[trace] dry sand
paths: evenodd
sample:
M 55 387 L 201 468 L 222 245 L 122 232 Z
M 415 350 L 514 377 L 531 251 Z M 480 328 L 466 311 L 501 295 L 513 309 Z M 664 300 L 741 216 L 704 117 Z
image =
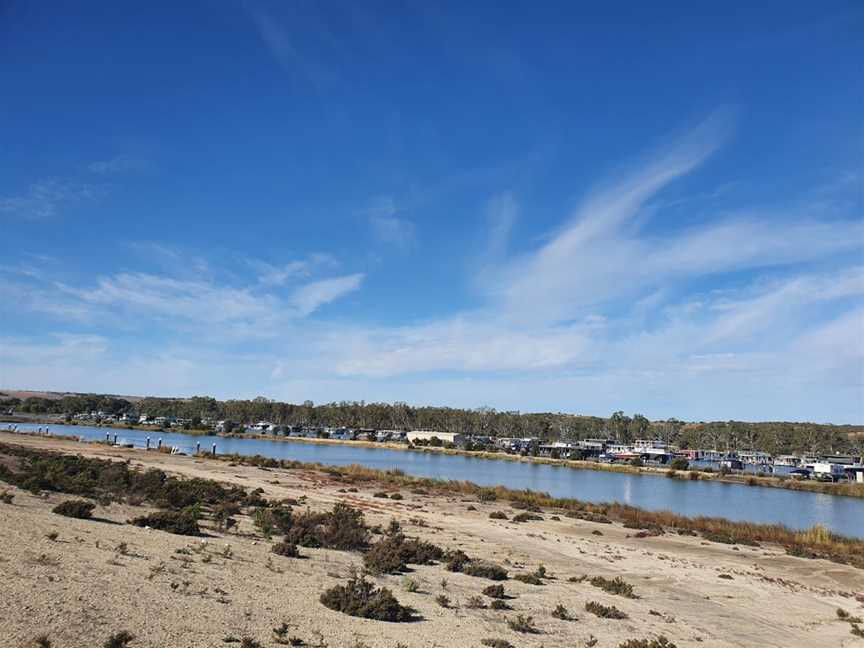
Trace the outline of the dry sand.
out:
M 465 603 L 492 581 L 446 571 L 442 565 L 416 567 L 411 574 L 374 579 L 393 590 L 400 602 L 415 607 L 423 620 L 400 624 L 358 619 L 327 609 L 318 600 L 324 589 L 343 582 L 353 566 L 362 566 L 360 554 L 301 547 L 304 560 L 277 557 L 245 516 L 231 534 L 209 530 L 206 541 L 130 526 L 125 521 L 149 509 L 116 504 L 97 508 L 94 514 L 106 521 L 81 521 L 54 515 L 50 508 L 69 496 L 37 497 L 10 487 L 15 502 L 0 505 L 0 647 L 28 646 L 34 637 L 46 633 L 55 648 L 99 647 L 111 633 L 126 629 L 136 637 L 129 646 L 161 648 L 239 646 L 224 639 L 250 637 L 264 646 L 275 646 L 272 629 L 284 623 L 308 646 L 350 647 L 361 643 L 371 647 L 480 647 L 482 638 L 504 638 L 518 648 L 580 646 L 616 647 L 625 639 L 666 636 L 678 646 L 864 646 L 836 616 L 837 607 L 864 617 L 864 571 L 830 562 L 789 557 L 777 548 L 732 547 L 674 535 L 639 539 L 619 525 L 599 524 L 544 514 L 544 520 L 520 524 L 487 518 L 493 509 L 511 512 L 505 502 L 486 504 L 454 497 L 432 497 L 402 492 L 402 502 L 373 497 L 376 485 L 360 486 L 360 493 L 338 493 L 345 486 L 320 473 L 297 470 L 268 470 L 199 459 L 0 433 L 0 441 L 102 457 L 131 459 L 134 465 L 159 468 L 178 475 L 203 477 L 263 490 L 268 498 L 306 497 L 312 509 L 328 508 L 341 499 L 365 510 L 368 524 L 385 524 L 396 517 L 408 534 L 505 565 L 511 575 L 544 566 L 554 577 L 541 587 L 507 580 L 513 612 L 466 608 Z M 638 600 L 611 595 L 584 582 L 568 582 L 569 576 L 620 576 L 634 586 Z M 625 620 L 602 620 L 583 610 L 588 600 L 616 606 L 631 617 Z M 525 634 L 509 629 L 506 620 L 530 614 L 539 634 Z M 565 622 L 550 616 L 560 602 L 578 619 Z M 434 601 L 443 592 L 458 606 L 445 610 Z M 403 587 L 406 577 L 418 581 L 420 591 L 408 592 Z

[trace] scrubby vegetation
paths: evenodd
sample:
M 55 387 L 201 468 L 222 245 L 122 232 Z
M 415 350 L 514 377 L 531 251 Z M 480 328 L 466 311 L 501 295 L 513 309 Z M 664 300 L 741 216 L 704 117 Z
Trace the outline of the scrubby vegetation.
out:
M 365 523 L 362 511 L 338 501 L 331 511 L 320 513 L 308 511 L 291 517 L 291 526 L 285 534 L 285 542 L 305 547 L 317 547 L 347 551 L 364 551 L 369 545 L 369 530 Z
M 296 545 L 284 542 L 279 542 L 271 546 L 271 552 L 280 556 L 294 558 L 302 557 Z
M 516 648 L 510 642 L 503 639 L 491 638 L 485 638 L 480 641 L 482 645 L 488 648 Z
M 574 620 L 572 616 L 569 611 L 563 604 L 559 603 L 552 611 L 551 616 L 558 619 L 568 621 Z
M 618 648 L 676 648 L 676 644 L 675 644 L 662 635 L 661 635 L 654 639 L 631 639 L 619 644 Z
M 460 550 L 456 550 L 448 553 L 445 557 L 447 561 L 446 569 L 453 572 L 460 572 L 470 576 L 485 578 L 498 581 L 508 579 L 507 571 L 502 567 L 493 563 L 484 560 L 469 558 L 465 553 Z
M 55 506 L 52 510 L 53 513 L 73 518 L 82 519 L 92 519 L 92 512 L 95 507 L 94 503 L 83 500 L 66 500 Z
M 514 619 L 508 619 L 507 624 L 509 628 L 515 631 L 528 634 L 539 634 L 539 630 L 534 625 L 532 616 L 524 616 L 520 614 Z
M 415 616 L 413 609 L 399 604 L 391 591 L 385 588 L 375 589 L 373 584 L 360 575 L 354 574 L 349 579 L 345 585 L 338 585 L 325 591 L 320 598 L 321 602 L 328 608 L 353 616 L 392 622 L 404 622 L 413 620 Z
M 2 491 L 0 494 L 0 502 L 7 504 L 12 504 L 14 499 L 14 494 L 8 491 Z
M 174 534 L 192 536 L 200 536 L 201 532 L 196 514 L 192 509 L 186 509 L 182 511 L 160 511 L 152 513 L 148 515 L 136 517 L 129 521 L 132 524 L 141 527 L 147 527 L 168 532 Z
M 501 511 L 494 511 L 489 514 L 489 519 L 504 520 L 509 519 L 505 512 Z
M 537 573 L 521 573 L 513 576 L 514 580 L 517 580 L 527 584 L 536 585 L 542 585 L 544 584 L 540 577 L 535 574 Z
M 217 459 L 253 465 L 325 471 L 329 476 L 347 483 L 374 482 L 432 493 L 453 493 L 483 497 L 486 501 L 507 500 L 513 505 L 559 510 L 569 517 L 595 522 L 608 523 L 615 521 L 623 523 L 633 520 L 682 533 L 700 533 L 718 531 L 733 533 L 737 543 L 754 542 L 767 542 L 779 544 L 792 552 L 807 550 L 811 556 L 864 568 L 864 540 L 845 537 L 818 529 L 814 531 L 797 532 L 780 525 L 770 525 L 736 522 L 721 518 L 699 517 L 690 518 L 665 511 L 647 511 L 623 504 L 596 504 L 569 498 L 553 498 L 547 493 L 511 489 L 501 486 L 490 488 L 467 482 L 444 481 L 421 477 L 413 477 L 396 470 L 381 471 L 363 466 L 329 466 L 286 460 L 276 460 L 260 456 L 218 455 Z
M 594 601 L 590 601 L 585 604 L 585 610 L 590 613 L 601 618 L 614 619 L 627 619 L 628 615 L 614 606 L 606 606 Z
M 124 648 L 135 638 L 132 634 L 124 630 L 111 635 L 103 645 L 106 648 Z
M 385 537 L 371 546 L 364 557 L 364 564 L 369 571 L 376 574 L 387 573 L 394 574 L 405 571 L 410 564 L 420 565 L 429 564 L 442 560 L 445 554 L 444 550 L 433 544 L 421 541 L 416 538 L 408 538 L 402 533 L 401 526 L 394 520 L 390 524 Z
M 485 587 L 482 591 L 483 594 L 491 598 L 498 599 L 503 599 L 507 598 L 505 591 L 504 585 L 500 584 L 495 584 Z
M 543 520 L 542 516 L 533 513 L 527 512 L 522 512 L 512 517 L 512 522 L 520 523 Z
M 590 579 L 590 583 L 595 587 L 599 588 L 609 593 L 633 599 L 638 598 L 634 593 L 632 585 L 623 580 L 620 576 L 612 579 L 608 579 L 601 576 L 596 576 Z

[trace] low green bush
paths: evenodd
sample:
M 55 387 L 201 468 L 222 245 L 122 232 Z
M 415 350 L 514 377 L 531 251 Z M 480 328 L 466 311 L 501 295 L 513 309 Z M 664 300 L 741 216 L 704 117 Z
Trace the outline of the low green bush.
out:
M 302 557 L 296 545 L 284 542 L 274 544 L 271 548 L 271 552 L 280 556 L 294 558 Z
M 329 608 L 352 616 L 391 622 L 404 622 L 413 620 L 415 616 L 412 608 L 400 604 L 393 595 L 391 591 L 385 588 L 375 589 L 374 585 L 361 576 L 354 573 L 345 585 L 337 585 L 324 592 L 320 598 L 321 603 Z
M 76 519 L 92 519 L 92 512 L 95 507 L 94 503 L 82 500 L 68 500 L 60 503 L 52 509 L 53 513 Z
M 628 615 L 614 606 L 606 606 L 594 601 L 590 601 L 585 604 L 585 610 L 590 613 L 601 618 L 614 619 L 627 619 Z
M 608 579 L 601 576 L 595 576 L 589 580 L 592 585 L 609 593 L 633 599 L 638 598 L 634 593 L 633 586 L 625 581 L 620 577 L 616 577 L 612 579 Z
M 185 510 L 181 511 L 159 511 L 148 515 L 136 517 L 130 521 L 131 524 L 141 527 L 147 527 L 168 532 L 174 534 L 192 536 L 200 536 L 201 532 L 198 522 L 197 516 L 190 510 Z
M 631 639 L 619 644 L 618 648 L 676 648 L 676 644 L 673 643 L 664 636 L 661 635 L 654 639 Z

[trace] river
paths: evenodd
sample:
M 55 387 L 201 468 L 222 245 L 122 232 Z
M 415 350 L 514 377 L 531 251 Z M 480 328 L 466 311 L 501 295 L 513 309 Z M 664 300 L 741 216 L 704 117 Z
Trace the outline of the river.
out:
M 669 479 L 657 476 L 576 469 L 556 465 L 477 458 L 466 456 L 363 447 L 349 444 L 320 444 L 266 439 L 187 435 L 182 433 L 55 425 L 50 427 L 51 434 L 80 437 L 88 441 L 105 440 L 107 433 L 121 441 L 143 449 L 149 436 L 153 448 L 161 438 L 163 445 L 175 446 L 186 452 L 193 452 L 199 442 L 201 450 L 210 451 L 215 442 L 218 453 L 254 455 L 334 465 L 359 464 L 378 469 L 399 469 L 410 475 L 449 480 L 464 480 L 487 486 L 503 485 L 510 488 L 546 492 L 557 497 L 571 497 L 593 502 L 619 502 L 649 510 L 669 510 L 687 516 L 716 516 L 738 521 L 783 524 L 791 528 L 802 529 L 820 523 L 840 534 L 864 539 L 864 499 L 780 489 L 705 481 Z M 20 430 L 34 431 L 44 425 L 18 424 Z

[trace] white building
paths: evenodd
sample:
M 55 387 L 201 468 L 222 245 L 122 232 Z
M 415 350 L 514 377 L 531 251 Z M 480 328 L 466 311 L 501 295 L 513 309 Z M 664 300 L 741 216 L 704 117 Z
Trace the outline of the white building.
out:
M 418 441 L 427 442 L 434 438 L 438 439 L 443 443 L 451 443 L 455 445 L 462 445 L 466 439 L 463 434 L 454 433 L 420 430 L 406 432 L 406 436 L 408 441 L 412 443 Z

